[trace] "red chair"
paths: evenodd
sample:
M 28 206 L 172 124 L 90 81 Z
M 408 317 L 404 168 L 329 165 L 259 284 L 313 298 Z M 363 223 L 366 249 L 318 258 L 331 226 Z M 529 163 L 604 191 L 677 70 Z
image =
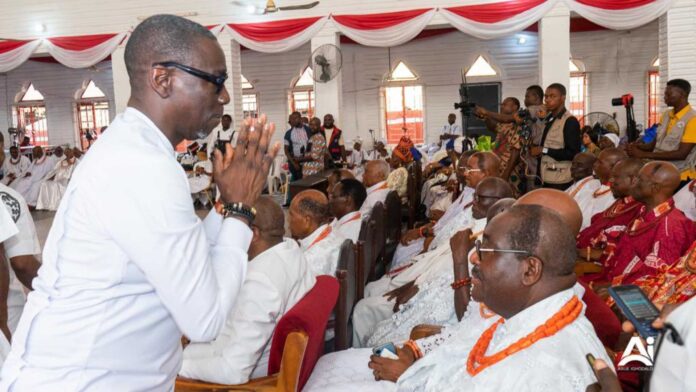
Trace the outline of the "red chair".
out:
M 329 317 L 337 301 L 339 289 L 338 281 L 334 277 L 323 275 L 317 277 L 317 282 L 311 291 L 282 317 L 275 329 L 271 344 L 271 350 L 269 358 L 269 369 L 268 374 L 275 374 L 280 370 L 284 344 L 288 334 L 295 331 L 303 331 L 307 333 L 309 339 L 300 371 L 298 385 L 298 391 L 302 389 L 309 378 L 316 363 L 323 353 L 324 343 L 324 335 Z
M 222 385 L 193 380 L 177 379 L 175 391 L 180 392 L 212 392 L 235 391 L 278 392 L 294 392 L 301 391 L 311 374 L 316 363 L 323 352 L 324 344 L 324 335 L 329 317 L 337 301 L 339 289 L 338 281 L 334 277 L 323 275 L 318 277 L 315 286 L 294 306 L 279 320 L 276 326 L 271 343 L 268 371 L 269 376 L 251 380 L 247 384 L 235 385 Z M 291 351 L 284 354 L 284 349 Z
M 580 282 L 585 289 L 585 293 L 582 299 L 586 306 L 585 316 L 592 324 L 598 337 L 604 346 L 614 349 L 617 343 L 622 330 L 620 321 L 608 305 L 590 288 L 585 283 Z

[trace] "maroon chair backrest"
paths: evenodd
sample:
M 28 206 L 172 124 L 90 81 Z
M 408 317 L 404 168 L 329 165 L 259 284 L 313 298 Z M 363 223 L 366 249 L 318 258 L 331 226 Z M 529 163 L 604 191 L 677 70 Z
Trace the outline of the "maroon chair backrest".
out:
M 385 201 L 385 232 L 387 244 L 392 243 L 396 243 L 400 240 L 401 228 L 401 200 L 396 191 L 389 192 Z
M 586 289 L 582 299 L 586 305 L 585 316 L 590 321 L 594 328 L 596 333 L 603 345 L 611 349 L 615 348 L 622 330 L 620 321 L 611 309 L 596 293 L 584 283 L 579 282 Z
M 272 339 L 269 359 L 268 374 L 274 374 L 279 372 L 286 338 L 289 333 L 296 331 L 305 331 L 308 336 L 308 342 L 303 361 L 298 382 L 298 390 L 301 390 L 309 378 L 316 363 L 323 353 L 324 343 L 324 336 L 328 320 L 338 298 L 339 286 L 337 279 L 327 275 L 318 276 L 314 287 L 294 306 L 279 320 Z

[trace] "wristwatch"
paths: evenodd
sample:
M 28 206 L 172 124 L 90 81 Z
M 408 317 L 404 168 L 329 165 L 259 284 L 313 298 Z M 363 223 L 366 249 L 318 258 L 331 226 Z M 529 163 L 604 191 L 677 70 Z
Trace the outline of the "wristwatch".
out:
M 225 218 L 232 217 L 240 217 L 244 219 L 251 225 L 256 217 L 256 208 L 248 206 L 242 203 L 225 203 L 218 201 L 215 205 L 216 211 Z

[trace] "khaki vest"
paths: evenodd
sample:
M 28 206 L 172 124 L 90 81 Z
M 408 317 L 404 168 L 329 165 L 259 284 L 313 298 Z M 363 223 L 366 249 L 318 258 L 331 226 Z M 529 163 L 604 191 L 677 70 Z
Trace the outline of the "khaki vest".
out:
M 541 169 L 540 171 L 542 182 L 552 184 L 564 184 L 572 181 L 572 177 L 570 169 L 573 161 L 558 161 L 547 155 L 542 155 L 541 160 Z M 567 109 L 560 118 L 555 119 L 548 132 L 544 142 L 543 147 L 553 149 L 560 149 L 564 148 L 564 139 L 563 130 L 566 122 L 572 115 Z
M 669 112 L 664 113 L 662 117 L 661 124 L 658 130 L 656 139 L 655 152 L 661 152 L 674 151 L 678 149 L 687 125 L 690 120 L 696 117 L 696 112 L 692 109 L 683 115 L 680 119 L 676 121 L 669 133 L 667 133 L 667 128 L 669 124 L 670 120 Z M 687 156 L 684 160 L 671 162 L 681 171 L 687 170 L 696 166 L 696 148 L 692 148 L 691 152 Z

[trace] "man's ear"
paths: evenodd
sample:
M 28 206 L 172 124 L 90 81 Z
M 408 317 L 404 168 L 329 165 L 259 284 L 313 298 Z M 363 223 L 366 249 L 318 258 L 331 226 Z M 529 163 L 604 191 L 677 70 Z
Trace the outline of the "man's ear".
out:
M 151 88 L 162 98 L 167 98 L 171 95 L 171 91 L 173 86 L 173 81 L 171 76 L 172 70 L 161 66 L 152 67 L 148 79 L 148 83 Z
M 523 274 L 522 283 L 527 286 L 531 286 L 537 283 L 541 279 L 543 272 L 543 263 L 539 258 L 532 256 L 526 258 L 523 262 Z

